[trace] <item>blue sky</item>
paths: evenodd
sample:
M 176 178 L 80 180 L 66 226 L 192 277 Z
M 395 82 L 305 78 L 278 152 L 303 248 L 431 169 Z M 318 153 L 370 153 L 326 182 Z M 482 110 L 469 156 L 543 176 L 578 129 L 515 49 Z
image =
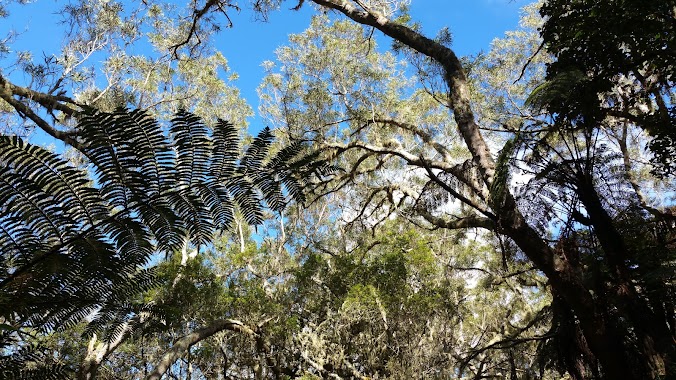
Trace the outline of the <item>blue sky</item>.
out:
M 240 78 L 237 83 L 244 97 L 256 111 L 258 104 L 256 89 L 264 73 L 261 62 L 275 59 L 275 49 L 285 44 L 290 33 L 300 33 L 307 27 L 314 10 L 307 2 L 300 12 L 287 9 L 295 5 L 295 1 L 290 0 L 283 4 L 282 10 L 272 13 L 268 22 L 255 21 L 250 10 L 244 9 L 238 14 L 230 14 L 235 27 L 229 29 L 223 29 L 216 39 L 216 46 L 228 60 L 231 68 Z M 453 35 L 453 47 L 459 55 L 475 54 L 489 48 L 492 40 L 517 27 L 520 9 L 532 1 L 526 0 L 411 0 L 411 10 L 412 18 L 421 24 L 423 32 L 432 38 L 442 27 L 448 27 Z M 10 5 L 10 18 L 1 20 L 0 36 L 12 29 L 21 33 L 13 47 L 17 50 L 30 50 L 36 58 L 44 54 L 48 56 L 57 52 L 63 40 L 65 26 L 59 23 L 62 17 L 54 13 L 60 4 L 54 0 L 38 0 L 26 5 Z M 375 34 L 381 46 L 389 46 L 390 40 L 380 35 Z M 262 127 L 254 117 L 251 127 L 256 130 Z

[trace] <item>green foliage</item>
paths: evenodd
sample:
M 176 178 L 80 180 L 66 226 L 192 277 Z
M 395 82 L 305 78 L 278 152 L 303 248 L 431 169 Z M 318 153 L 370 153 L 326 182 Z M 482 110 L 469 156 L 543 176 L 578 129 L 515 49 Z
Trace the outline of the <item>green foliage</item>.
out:
M 158 306 L 153 311 L 160 312 L 163 323 L 162 329 L 173 328 L 181 328 L 182 321 L 192 319 L 199 315 L 218 315 L 227 301 L 224 296 L 226 290 L 223 283 L 219 281 L 214 272 L 205 262 L 204 258 L 200 256 L 190 260 L 186 263 L 181 263 L 179 255 L 175 255 L 172 259 L 158 265 L 157 274 L 159 286 L 146 294 L 147 299 Z
M 673 8 L 676 3 L 670 0 L 647 3 L 639 0 L 605 1 L 583 1 L 568 2 L 549 0 L 544 3 L 540 13 L 547 18 L 542 30 L 542 36 L 549 51 L 556 55 L 557 61 L 550 65 L 550 75 L 554 76 L 563 70 L 575 67 L 591 70 L 591 79 L 604 89 L 609 90 L 618 75 L 640 70 L 648 70 L 663 73 L 657 81 L 665 84 L 674 80 L 673 66 L 674 42 Z
M 577 123 L 594 126 L 609 116 L 624 118 L 645 130 L 653 139 L 649 146 L 654 154 L 652 161 L 658 174 L 669 175 L 675 170 L 673 158 L 676 148 L 676 111 L 673 100 L 676 77 L 674 66 L 676 59 L 676 27 L 674 23 L 676 4 L 675 0 L 651 1 L 632 0 L 612 1 L 583 0 L 574 2 L 559 0 L 548 0 L 542 6 L 541 13 L 546 19 L 541 32 L 547 50 L 557 59 L 548 66 L 547 77 L 548 83 L 531 97 L 537 105 L 543 105 L 564 124 Z

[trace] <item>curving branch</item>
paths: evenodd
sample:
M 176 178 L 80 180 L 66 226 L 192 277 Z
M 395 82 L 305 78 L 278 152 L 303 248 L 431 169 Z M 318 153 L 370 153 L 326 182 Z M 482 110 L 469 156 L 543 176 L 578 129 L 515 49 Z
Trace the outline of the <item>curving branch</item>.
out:
M 537 312 L 533 317 L 525 326 L 517 328 L 515 330 L 504 336 L 500 335 L 495 337 L 484 346 L 482 347 L 473 349 L 466 353 L 469 355 L 461 361 L 460 367 L 463 368 L 467 366 L 469 362 L 484 352 L 494 349 L 501 349 L 518 346 L 519 345 L 527 342 L 547 340 L 553 338 L 555 334 L 549 333 L 542 335 L 538 335 L 523 337 L 520 336 L 527 332 L 538 323 L 547 318 L 550 311 L 548 307 L 544 307 Z
M 421 138 L 423 142 L 431 146 L 443 157 L 444 161 L 451 162 L 452 160 L 450 150 L 443 145 L 435 140 L 431 134 L 419 127 L 410 123 L 403 122 L 392 119 L 380 118 L 376 118 L 372 121 L 383 124 L 400 128 L 409 132 Z
M 406 161 L 407 165 L 422 167 L 428 167 L 445 171 L 454 175 L 458 172 L 459 166 L 443 161 L 433 160 L 427 160 L 419 156 L 417 156 L 393 144 L 385 146 L 374 145 L 356 141 L 348 143 L 326 142 L 322 144 L 322 149 L 333 149 L 339 154 L 343 153 L 347 151 L 357 149 L 366 151 L 372 153 L 383 155 L 391 155 L 399 157 Z
M 459 200 L 463 203 L 473 208 L 486 216 L 492 220 L 496 220 L 497 218 L 494 214 L 479 205 L 475 202 L 461 194 L 439 178 L 431 169 L 429 166 L 425 166 L 424 168 L 427 172 L 429 178 L 436 183 L 455 198 Z
M 49 111 L 52 110 L 58 110 L 69 116 L 75 116 L 79 113 L 78 109 L 82 107 L 81 105 L 69 97 L 62 95 L 54 95 L 40 92 L 24 87 L 16 85 L 10 82 L 0 74 L 0 93 L 4 96 L 16 96 L 34 101 L 42 106 Z
M 393 144 L 385 146 L 379 146 L 355 141 L 347 144 L 343 143 L 331 143 L 327 142 L 322 145 L 323 150 L 327 148 L 336 150 L 338 155 L 347 151 L 357 149 L 365 151 L 369 154 L 389 155 L 396 156 L 406 161 L 407 165 L 423 168 L 427 170 L 440 170 L 453 176 L 469 188 L 476 196 L 485 201 L 488 197 L 487 189 L 471 177 L 469 168 L 465 163 L 457 164 L 453 164 L 446 161 L 430 160 L 415 155 Z M 362 157 L 353 168 L 355 170 L 357 165 L 367 157 Z M 473 202 L 467 201 L 469 206 L 476 208 Z M 466 198 L 460 197 L 461 201 Z M 354 177 L 350 171 L 350 176 Z
M 202 43 L 199 34 L 199 22 L 207 16 L 211 12 L 218 12 L 225 16 L 227 20 L 227 27 L 232 27 L 233 23 L 226 9 L 227 8 L 232 8 L 239 12 L 240 9 L 237 5 L 219 0 L 207 0 L 205 4 L 202 8 L 194 8 L 190 28 L 186 37 L 181 41 L 171 46 L 172 54 L 173 58 L 178 59 L 178 50 L 182 47 L 190 43 L 191 39 L 196 38 L 197 40 L 196 46 Z

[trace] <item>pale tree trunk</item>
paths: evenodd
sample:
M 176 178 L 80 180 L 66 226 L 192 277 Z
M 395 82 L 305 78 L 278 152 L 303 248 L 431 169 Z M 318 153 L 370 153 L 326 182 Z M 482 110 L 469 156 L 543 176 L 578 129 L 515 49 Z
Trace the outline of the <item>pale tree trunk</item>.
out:
M 282 255 L 284 252 L 284 245 L 286 244 L 287 238 L 285 229 L 284 212 L 282 211 L 279 216 L 280 232 L 278 241 L 279 241 L 278 249 L 277 250 L 279 255 Z
M 190 250 L 190 240 L 191 239 L 187 238 L 184 243 L 181 252 L 181 267 L 185 267 L 187 265 L 188 261 L 193 259 L 196 258 L 199 250 L 199 247 L 192 250 Z
M 240 218 L 235 218 L 235 222 L 237 226 L 238 235 L 238 239 L 240 244 L 240 253 L 244 253 L 246 248 L 246 242 L 243 229 L 243 222 Z
M 632 379 L 633 372 L 625 351 L 616 344 L 618 340 L 615 331 L 611 331 L 605 312 L 597 304 L 573 267 L 565 258 L 556 253 L 540 235 L 528 223 L 518 209 L 512 194 L 507 191 L 504 202 L 494 210 L 501 232 L 511 238 L 536 266 L 540 270 L 547 276 L 553 289 L 568 303 L 578 319 L 586 340 L 590 348 L 601 364 L 607 379 Z M 460 61 L 452 50 L 403 25 L 392 22 L 385 16 L 371 10 L 360 1 L 354 0 L 311 0 L 316 4 L 338 11 L 357 23 L 373 27 L 410 48 L 436 61 L 444 70 L 444 78 L 448 86 L 448 103 L 461 135 L 482 177 L 484 183 L 489 189 L 493 182 L 495 171 L 495 162 L 475 120 L 471 107 L 466 75 Z
M 88 346 L 87 354 L 80 366 L 78 373 L 78 380 L 89 380 L 94 379 L 99 368 L 103 361 L 123 343 L 130 335 L 132 328 L 132 323 L 127 322 L 120 333 L 118 334 L 116 339 L 110 342 L 102 342 L 98 341 L 97 335 L 93 334 Z
M 211 324 L 186 335 L 178 340 L 174 344 L 163 356 L 158 363 L 153 371 L 147 377 L 148 380 L 160 380 L 173 363 L 187 353 L 191 346 L 220 332 L 226 330 L 241 332 L 256 338 L 257 333 L 252 329 L 237 320 L 229 319 L 213 321 Z
M 131 336 L 134 329 L 141 325 L 148 319 L 148 312 L 141 312 L 130 320 L 124 323 L 113 340 L 109 341 L 99 341 L 97 335 L 93 334 L 88 345 L 87 354 L 80 365 L 77 375 L 78 380 L 90 380 L 96 378 L 96 373 L 103 362 L 123 343 Z

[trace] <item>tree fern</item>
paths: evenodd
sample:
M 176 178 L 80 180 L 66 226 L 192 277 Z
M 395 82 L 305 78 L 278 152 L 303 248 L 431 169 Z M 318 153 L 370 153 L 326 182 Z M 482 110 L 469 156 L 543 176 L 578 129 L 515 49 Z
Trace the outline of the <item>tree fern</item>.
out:
M 11 331 L 0 335 L 0 346 L 8 346 L 20 337 L 19 331 L 47 332 L 88 320 L 88 332 L 98 331 L 127 319 L 134 312 L 130 300 L 153 285 L 152 269 L 145 269 L 153 252 L 174 250 L 191 241 L 197 244 L 208 243 L 216 230 L 227 229 L 233 220 L 234 210 L 238 209 L 252 225 L 262 222 L 264 204 L 280 212 L 291 196 L 303 202 L 302 189 L 310 173 L 328 174 L 330 168 L 315 158 L 301 157 L 302 144 L 292 144 L 268 158 L 273 136 L 269 129 L 263 130 L 241 157 L 237 131 L 231 123 L 220 120 L 211 129 L 190 112 L 181 111 L 172 119 L 167 134 L 160 123 L 146 112 L 121 110 L 111 113 L 95 112 L 80 118 L 78 127 L 81 152 L 89 161 L 90 171 L 80 170 L 57 154 L 23 141 L 19 137 L 0 136 L 0 300 L 0 319 Z M 19 351 L 5 350 L 4 366 L 14 363 Z

